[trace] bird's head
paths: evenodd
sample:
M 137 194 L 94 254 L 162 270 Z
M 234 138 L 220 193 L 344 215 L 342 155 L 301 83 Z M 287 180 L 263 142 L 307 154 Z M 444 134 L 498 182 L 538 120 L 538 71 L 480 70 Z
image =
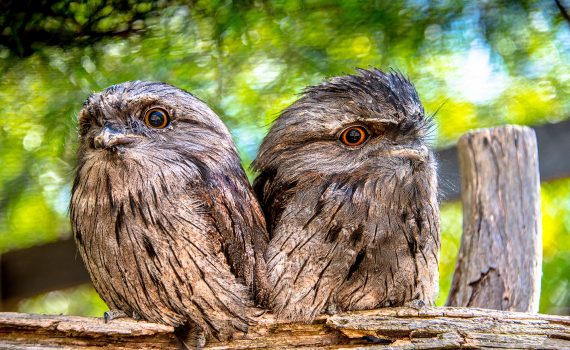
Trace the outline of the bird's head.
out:
M 401 174 L 407 170 L 417 168 L 433 162 L 433 156 L 425 143 L 430 129 L 430 119 L 425 117 L 423 108 L 413 85 L 402 74 L 395 72 L 385 73 L 377 69 L 369 70 L 358 70 L 359 74 L 337 77 L 321 84 L 307 88 L 300 99 L 287 108 L 275 122 L 261 146 L 259 155 L 254 164 L 256 170 L 274 170 L 286 172 L 289 181 L 312 174 L 318 177 L 325 177 L 329 175 L 370 176 L 377 174 L 393 175 L 396 171 Z
M 237 157 L 231 137 L 226 127 L 217 116 L 206 104 L 187 92 L 167 84 L 135 81 L 112 86 L 102 92 L 91 95 L 84 104 L 79 116 L 79 130 L 80 138 L 79 161 L 93 161 L 114 162 L 118 164 L 142 164 L 160 167 L 176 164 L 186 166 L 199 172 L 222 165 L 227 161 L 227 157 Z

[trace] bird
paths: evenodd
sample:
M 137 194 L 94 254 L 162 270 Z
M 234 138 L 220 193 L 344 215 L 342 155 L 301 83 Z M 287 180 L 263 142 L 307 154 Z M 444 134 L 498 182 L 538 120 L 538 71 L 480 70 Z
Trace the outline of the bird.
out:
M 265 268 L 263 255 L 268 239 L 264 217 L 247 178 L 227 127 L 207 105 L 189 92 L 164 83 L 134 81 L 114 85 L 87 98 L 78 117 L 79 140 L 76 174 L 72 188 L 70 215 L 73 233 L 78 249 L 97 292 L 110 308 L 104 317 L 109 320 L 125 316 L 173 326 L 191 341 L 188 346 L 202 347 L 210 337 L 220 340 L 230 339 L 235 332 L 245 332 L 261 311 L 254 300 L 264 293 Z
M 430 145 L 434 119 L 426 114 L 414 86 L 399 70 L 384 72 L 376 68 L 358 70 L 353 74 L 335 77 L 305 89 L 298 100 L 284 110 L 274 122 L 260 146 L 258 154 L 252 165 L 257 174 L 253 187 L 264 211 L 270 238 L 265 255 L 269 293 L 266 306 L 280 319 L 311 322 L 317 315 L 394 306 L 433 306 L 438 289 L 438 265 L 440 245 L 439 212 L 437 192 L 437 163 Z

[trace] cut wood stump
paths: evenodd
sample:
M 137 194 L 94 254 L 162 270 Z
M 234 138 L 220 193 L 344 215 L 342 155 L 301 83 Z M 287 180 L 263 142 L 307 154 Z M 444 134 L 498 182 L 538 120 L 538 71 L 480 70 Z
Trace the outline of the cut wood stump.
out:
M 208 341 L 207 349 L 250 349 L 325 348 L 330 349 L 351 348 L 408 349 L 477 348 L 481 347 L 514 348 L 570 349 L 570 317 L 544 315 L 466 308 L 441 308 L 427 307 L 419 309 L 399 307 L 347 313 L 330 316 L 321 316 L 313 324 L 305 324 L 276 321 L 271 314 L 261 315 L 258 325 L 251 327 L 250 333 L 237 335 L 234 340 L 224 343 Z M 105 347 L 116 349 L 178 349 L 179 345 L 172 327 L 121 318 L 105 324 L 102 319 L 71 316 L 52 316 L 15 313 L 0 313 L 0 349 L 41 349 L 45 348 L 90 349 Z
M 448 300 L 448 306 L 462 306 L 537 313 L 539 305 L 542 259 L 540 200 L 540 185 L 537 144 L 534 130 L 527 127 L 517 126 L 504 126 L 499 128 L 475 130 L 462 136 L 457 144 L 461 173 L 463 213 L 463 233 L 459 255 Z

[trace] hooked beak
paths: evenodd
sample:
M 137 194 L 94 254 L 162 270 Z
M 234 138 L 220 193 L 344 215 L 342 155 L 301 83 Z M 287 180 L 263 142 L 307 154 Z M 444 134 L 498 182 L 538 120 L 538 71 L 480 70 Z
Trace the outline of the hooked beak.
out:
M 107 124 L 100 130 L 100 132 L 93 138 L 94 147 L 104 149 L 102 148 L 109 149 L 121 145 L 126 145 L 132 143 L 137 136 L 135 135 L 130 135 L 121 133 L 120 131 Z

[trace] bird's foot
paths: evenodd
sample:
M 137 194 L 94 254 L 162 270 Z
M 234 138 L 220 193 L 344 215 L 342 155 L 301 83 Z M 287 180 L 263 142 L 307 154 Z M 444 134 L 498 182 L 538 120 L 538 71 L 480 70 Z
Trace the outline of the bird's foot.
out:
M 419 311 L 420 310 L 424 310 L 427 306 L 423 300 L 418 299 L 414 299 L 403 304 L 405 305 L 402 306 L 412 308 Z
M 255 309 L 253 313 L 253 317 L 258 318 L 267 313 L 269 311 L 266 309 L 264 309 L 260 307 L 259 307 Z
M 111 310 L 104 312 L 104 315 L 103 315 L 105 323 L 109 323 L 108 322 L 116 319 L 125 318 L 131 318 L 135 320 L 141 320 L 142 318 L 139 314 L 133 311 L 131 316 L 128 314 L 121 310 Z
M 107 323 L 115 319 L 123 318 L 127 318 L 128 316 L 124 311 L 120 310 L 111 310 L 104 312 L 104 315 L 103 315 L 105 323 Z
M 328 304 L 325 310 L 325 313 L 329 315 L 334 315 L 340 312 L 340 311 L 336 304 Z

